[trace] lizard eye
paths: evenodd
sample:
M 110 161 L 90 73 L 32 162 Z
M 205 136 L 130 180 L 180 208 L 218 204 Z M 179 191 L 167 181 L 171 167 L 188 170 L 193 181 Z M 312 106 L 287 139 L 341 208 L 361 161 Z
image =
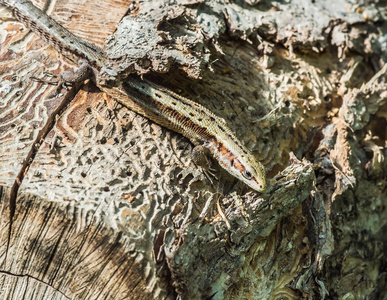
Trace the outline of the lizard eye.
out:
M 243 175 L 246 179 L 251 180 L 252 176 L 250 172 L 246 170 L 242 173 Z

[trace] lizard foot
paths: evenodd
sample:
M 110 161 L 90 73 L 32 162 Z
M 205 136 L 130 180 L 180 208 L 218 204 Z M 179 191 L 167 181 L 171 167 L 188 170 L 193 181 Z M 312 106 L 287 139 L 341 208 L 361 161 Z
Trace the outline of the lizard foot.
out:
M 53 97 L 59 95 L 63 87 L 67 90 L 71 86 L 76 83 L 83 81 L 90 77 L 91 69 L 90 65 L 87 61 L 81 60 L 78 68 L 74 70 L 66 70 L 61 72 L 59 76 L 50 74 L 51 73 L 45 73 L 53 78 L 58 78 L 55 80 L 45 80 L 35 77 L 31 77 L 32 80 L 43 83 L 58 86 L 54 93 Z
M 192 152 L 192 159 L 195 164 L 200 167 L 205 175 L 212 185 L 214 185 L 212 178 L 218 181 L 218 179 L 215 174 L 216 170 L 211 167 L 211 160 L 209 156 L 209 150 L 205 147 L 201 145 L 195 146 Z

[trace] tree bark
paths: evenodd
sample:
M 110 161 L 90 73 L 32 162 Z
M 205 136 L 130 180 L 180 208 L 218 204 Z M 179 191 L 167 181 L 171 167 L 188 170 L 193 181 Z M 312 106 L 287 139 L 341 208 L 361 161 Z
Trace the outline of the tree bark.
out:
M 208 178 L 192 162 L 190 156 L 192 146 L 187 139 L 146 119 L 122 106 L 88 82 L 53 95 L 56 87 L 33 79 L 47 79 L 75 66 L 13 18 L 11 11 L 0 6 L 0 208 L 1 215 L 0 272 L 0 299 L 353 299 L 387 299 L 386 240 L 383 230 L 387 228 L 386 161 L 387 116 L 386 11 L 383 3 L 376 1 L 354 6 L 353 1 L 293 1 L 289 3 L 262 1 L 131 1 L 120 1 L 58 0 L 33 3 L 79 37 L 103 47 L 122 72 L 142 75 L 205 106 L 227 121 L 238 137 L 266 167 L 269 187 L 265 193 L 256 193 L 214 164 L 218 180 Z M 15 214 L 11 223 L 9 202 L 16 199 Z

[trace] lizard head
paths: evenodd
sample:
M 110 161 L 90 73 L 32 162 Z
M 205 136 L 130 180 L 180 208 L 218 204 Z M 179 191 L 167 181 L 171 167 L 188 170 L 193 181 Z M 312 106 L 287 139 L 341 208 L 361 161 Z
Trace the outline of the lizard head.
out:
M 233 162 L 233 175 L 235 176 L 246 184 L 253 189 L 259 192 L 262 192 L 266 190 L 267 186 L 265 175 L 265 171 L 263 165 L 259 162 L 249 153 L 242 155 Z
M 253 189 L 259 192 L 262 192 L 266 190 L 267 186 L 264 167 L 261 163 L 257 161 L 253 155 L 249 152 L 240 144 L 230 143 L 228 147 L 222 144 L 217 146 L 218 154 L 217 152 L 215 156 L 219 162 L 222 167 L 231 174 L 246 184 Z

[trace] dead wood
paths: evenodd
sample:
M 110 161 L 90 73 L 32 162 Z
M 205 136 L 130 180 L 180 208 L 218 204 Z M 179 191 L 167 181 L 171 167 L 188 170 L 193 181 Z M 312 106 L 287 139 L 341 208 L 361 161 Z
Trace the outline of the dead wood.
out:
M 386 259 L 387 243 L 383 230 L 387 227 L 386 164 L 387 108 L 386 59 L 386 9 L 379 1 L 356 5 L 352 2 L 304 1 L 279 2 L 265 1 L 154 1 L 148 2 L 59 0 L 52 2 L 34 2 L 65 27 L 84 39 L 104 47 L 120 68 L 117 72 L 141 74 L 205 106 L 226 120 L 237 135 L 265 166 L 270 183 L 268 191 L 262 194 L 255 193 L 216 166 L 218 179 L 213 185 L 192 162 L 190 156 L 192 146 L 187 139 L 156 124 L 121 106 L 87 81 L 74 96 L 64 89 L 58 98 L 51 95 L 57 87 L 34 81 L 31 77 L 46 79 L 75 66 L 14 19 L 10 11 L 0 6 L 0 168 L 1 246 L 0 257 L 1 299 L 228 299 L 382 299 L 386 292 Z M 16 200 L 15 214 L 10 232 L 9 201 L 13 196 Z

